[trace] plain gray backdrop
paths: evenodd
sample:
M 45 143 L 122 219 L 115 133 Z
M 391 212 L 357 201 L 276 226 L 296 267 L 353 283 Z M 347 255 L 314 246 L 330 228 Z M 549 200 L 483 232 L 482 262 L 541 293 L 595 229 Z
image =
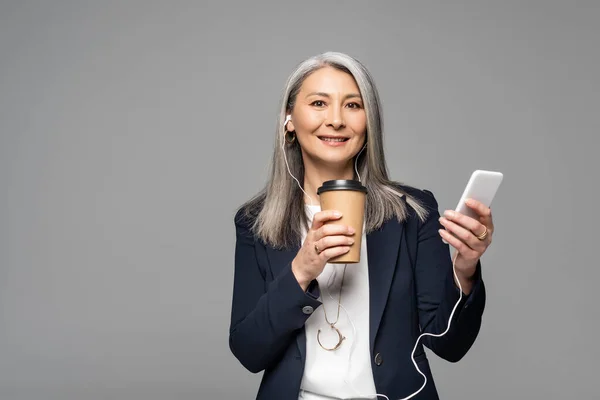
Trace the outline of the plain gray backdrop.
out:
M 435 192 L 441 209 L 454 208 L 473 169 L 502 171 L 506 176 L 492 206 L 496 227 L 493 244 L 483 258 L 488 300 L 480 335 L 466 358 L 454 365 L 429 355 L 442 399 L 597 398 L 599 362 L 597 293 L 600 276 L 597 258 L 600 102 L 600 1 L 351 2 L 347 1 L 244 2 L 140 1 L 12 1 L 0 3 L 0 399 L 254 399 L 260 378 L 244 370 L 227 348 L 233 272 L 234 211 L 265 184 L 281 91 L 288 75 L 302 59 L 329 50 L 345 52 L 361 60 L 374 75 L 384 106 L 386 154 L 392 179 Z

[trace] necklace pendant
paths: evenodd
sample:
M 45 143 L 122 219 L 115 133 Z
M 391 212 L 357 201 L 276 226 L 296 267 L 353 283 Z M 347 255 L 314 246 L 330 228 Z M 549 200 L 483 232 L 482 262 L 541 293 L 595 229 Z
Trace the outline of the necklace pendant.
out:
M 333 325 L 335 324 L 330 324 L 331 329 L 335 330 L 338 335 L 338 342 L 334 347 L 330 348 L 324 347 L 320 340 L 320 335 L 321 331 L 319 328 L 317 335 L 317 340 L 321 348 L 322 348 L 327 351 L 334 351 L 341 347 L 343 340 L 347 339 L 341 334 L 341 332 Z

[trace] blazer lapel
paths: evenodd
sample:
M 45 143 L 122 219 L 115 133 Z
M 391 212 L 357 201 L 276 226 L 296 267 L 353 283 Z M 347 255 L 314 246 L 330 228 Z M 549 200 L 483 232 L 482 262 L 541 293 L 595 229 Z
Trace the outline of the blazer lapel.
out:
M 380 229 L 372 232 L 367 235 L 367 251 L 368 261 L 369 291 L 370 349 L 373 351 L 375 340 L 387 301 L 397 262 L 400 244 L 403 233 L 403 225 L 394 217 L 384 223 Z

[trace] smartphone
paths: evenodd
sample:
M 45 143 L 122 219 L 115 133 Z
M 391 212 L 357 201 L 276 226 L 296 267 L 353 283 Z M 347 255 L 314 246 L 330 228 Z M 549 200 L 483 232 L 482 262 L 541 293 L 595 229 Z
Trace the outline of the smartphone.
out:
M 499 172 L 482 170 L 475 170 L 472 174 L 467 184 L 455 210 L 456 211 L 478 220 L 478 214 L 465 204 L 466 199 L 471 198 L 479 201 L 489 208 L 503 179 L 503 174 Z M 445 239 L 443 243 L 447 243 Z
M 503 174 L 499 172 L 480 170 L 476 170 L 472 174 L 467 184 L 455 210 L 456 211 L 468 216 L 478 219 L 478 214 L 465 204 L 466 199 L 471 198 L 483 203 L 486 207 L 490 207 L 493 199 L 503 179 Z

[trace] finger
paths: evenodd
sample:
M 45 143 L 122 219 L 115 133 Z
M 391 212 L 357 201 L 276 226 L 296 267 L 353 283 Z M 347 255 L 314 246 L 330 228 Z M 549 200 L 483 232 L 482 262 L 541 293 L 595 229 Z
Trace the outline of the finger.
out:
M 485 243 L 477 238 L 473 233 L 473 232 L 443 217 L 440 218 L 440 223 L 445 227 L 447 231 L 454 234 L 454 236 L 471 248 L 471 249 L 476 251 L 481 252 L 485 249 Z
M 342 235 L 346 235 L 350 236 L 354 234 L 355 230 L 350 226 L 343 224 L 334 223 L 330 224 L 325 224 L 315 231 L 312 232 L 312 240 L 315 241 L 321 240 L 323 238 L 329 236 Z
M 321 251 L 331 247 L 340 246 L 349 246 L 354 243 L 354 239 L 350 237 L 338 235 L 339 236 L 327 236 L 323 238 L 316 242 L 315 242 Z
M 326 249 L 320 253 L 320 257 L 326 261 L 327 261 L 332 258 L 346 253 L 350 250 L 350 246 L 337 246 L 335 247 L 331 247 Z
M 491 208 L 489 217 L 482 217 L 483 221 L 480 221 L 487 227 L 490 232 L 490 233 L 494 231 L 494 228 L 493 217 L 491 213 Z
M 474 235 L 478 236 L 484 233 L 487 227 L 479 221 L 473 218 L 458 212 L 451 210 L 445 210 L 444 215 L 445 219 L 454 223 L 473 233 Z M 492 229 L 487 228 L 489 232 Z
M 463 256 L 470 259 L 478 257 L 478 253 L 472 249 L 459 239 L 447 231 L 443 229 L 439 229 L 439 233 L 446 242 L 453 247 Z
M 319 211 L 314 215 L 311 228 L 315 230 L 319 229 L 326 221 L 332 220 L 336 220 L 342 217 L 341 211 L 333 210 L 327 210 L 323 211 Z
M 479 201 L 478 201 L 474 199 L 470 198 L 465 201 L 465 203 L 468 207 L 472 209 L 481 217 L 483 217 L 487 219 L 491 219 L 491 209 Z

